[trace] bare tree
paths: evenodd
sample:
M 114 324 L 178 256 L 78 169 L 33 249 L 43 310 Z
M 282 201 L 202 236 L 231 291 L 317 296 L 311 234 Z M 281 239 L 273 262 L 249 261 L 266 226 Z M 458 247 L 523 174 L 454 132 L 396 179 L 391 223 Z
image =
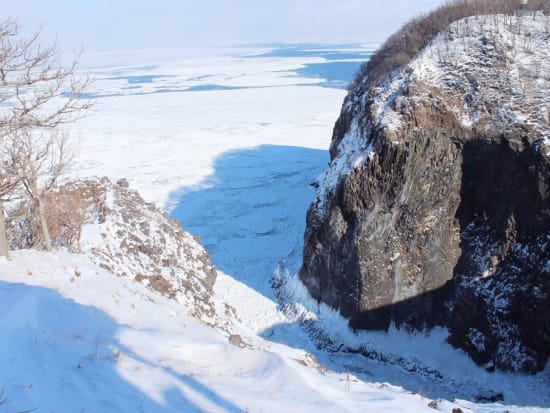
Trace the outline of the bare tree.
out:
M 67 152 L 64 125 L 75 121 L 85 115 L 91 107 L 91 101 L 82 98 L 82 93 L 90 82 L 88 76 L 82 76 L 77 73 L 78 55 L 68 67 L 62 63 L 57 43 L 44 48 L 39 42 L 39 32 L 29 39 L 20 39 L 19 28 L 15 21 L 8 19 L 0 23 L 0 215 L 0 255 L 7 255 L 7 241 L 5 231 L 3 203 L 11 199 L 16 188 L 22 184 L 25 191 L 37 203 L 43 229 L 46 249 L 51 249 L 47 225 L 41 201 L 54 184 L 70 159 Z
M 9 146 L 14 151 L 11 159 L 15 180 L 21 183 L 24 191 L 36 205 L 40 222 L 45 249 L 51 251 L 52 245 L 45 207 L 45 200 L 60 176 L 72 160 L 74 153 L 68 144 L 67 135 L 58 129 L 36 130 L 28 128 L 23 128 L 15 132 L 6 139 L 13 141 Z
M 536 18 L 537 13 L 547 11 L 545 12 L 550 12 L 550 1 L 546 0 L 531 0 L 527 3 L 529 4 L 529 8 L 531 12 L 533 20 L 537 19 Z
M 17 176 L 13 174 L 14 168 L 10 158 L 8 157 L 1 160 L 0 169 L 0 256 L 8 256 L 9 250 L 9 246 L 6 234 L 4 211 L 4 203 L 8 201 L 10 197 L 19 184 L 19 180 Z

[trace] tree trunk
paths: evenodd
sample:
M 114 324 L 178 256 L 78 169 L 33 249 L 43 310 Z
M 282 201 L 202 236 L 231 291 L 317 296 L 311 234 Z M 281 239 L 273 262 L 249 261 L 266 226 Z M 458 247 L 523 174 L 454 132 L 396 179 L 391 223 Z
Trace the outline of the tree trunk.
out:
M 4 205 L 3 201 L 0 201 L 0 256 L 3 256 L 8 257 L 9 255 L 9 246 L 7 238 L 5 221 L 4 212 Z
M 52 249 L 52 245 L 46 217 L 44 207 L 43 201 L 38 196 L 37 200 L 38 204 L 38 210 L 44 241 L 44 245 L 47 251 L 51 251 Z

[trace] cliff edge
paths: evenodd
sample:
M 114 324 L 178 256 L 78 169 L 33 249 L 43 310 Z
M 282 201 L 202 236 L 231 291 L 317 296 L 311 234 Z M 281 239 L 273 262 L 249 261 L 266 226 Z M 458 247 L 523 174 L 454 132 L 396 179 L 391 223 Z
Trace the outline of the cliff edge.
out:
M 450 24 L 411 59 L 383 76 L 358 78 L 347 95 L 334 130 L 329 168 L 320 179 L 317 194 L 308 211 L 303 264 L 299 275 L 313 297 L 337 309 L 358 329 L 388 329 L 391 324 L 420 331 L 440 324 L 449 328 L 449 342 L 467 351 L 474 360 L 489 369 L 535 372 L 544 368 L 550 354 L 550 16 L 541 12 L 530 15 L 498 14 L 466 17 Z

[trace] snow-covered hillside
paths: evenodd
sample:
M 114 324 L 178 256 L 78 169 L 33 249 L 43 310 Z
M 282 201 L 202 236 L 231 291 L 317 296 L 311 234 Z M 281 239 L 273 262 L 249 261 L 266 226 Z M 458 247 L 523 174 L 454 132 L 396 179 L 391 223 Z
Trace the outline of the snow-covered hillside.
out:
M 254 345 L 232 345 L 221 331 L 204 325 L 188 314 L 186 307 L 139 284 L 116 276 L 97 267 L 84 256 L 62 252 L 46 253 L 28 250 L 14 252 L 11 261 L 2 261 L 0 273 L 0 328 L 2 332 L 0 343 L 1 386 L 0 411 L 73 412 L 262 412 L 299 411 L 360 412 L 367 406 L 385 411 L 400 411 L 412 405 L 418 411 L 429 411 L 422 399 L 392 386 L 360 382 L 344 373 L 323 372 L 305 352 L 258 339 Z
M 502 15 L 469 17 L 451 24 L 447 32 L 441 33 L 408 65 L 397 72 L 379 89 L 375 100 L 386 104 L 377 108 L 377 122 L 391 130 L 401 129 L 408 120 L 405 112 L 406 101 L 401 92 L 414 83 L 422 84 L 425 95 L 417 95 L 415 99 L 424 99 L 431 92 L 438 94 L 430 97 L 439 105 L 446 105 L 454 112 L 461 126 L 467 130 L 486 125 L 487 119 L 492 119 L 494 131 L 501 131 L 521 124 L 539 131 L 538 135 L 542 138 L 547 132 L 550 121 L 550 17 L 539 13 L 534 19 L 529 16 L 506 16 Z M 415 93 L 420 92 L 422 88 L 415 88 Z
M 80 152 L 72 176 L 107 175 L 113 182 L 125 177 L 145 198 L 182 221 L 183 227 L 200 236 L 219 271 L 211 299 L 216 313 L 208 317 L 193 317 L 186 299 L 176 300 L 134 280 L 136 268 L 148 268 L 148 260 L 141 256 L 119 259 L 127 251 L 117 243 L 118 231 L 132 232 L 118 220 L 126 211 L 114 208 L 113 221 L 96 221 L 83 229 L 83 255 L 59 250 L 51 254 L 30 250 L 13 251 L 11 261 L 0 261 L 0 412 L 25 411 L 68 413 L 143 412 L 355 412 L 450 411 L 458 407 L 465 412 L 543 412 L 548 405 L 549 370 L 527 380 L 517 375 L 492 375 L 474 366 L 464 354 L 444 343 L 444 332 L 427 337 L 394 332 L 356 336 L 336 314 L 310 300 L 300 284 L 285 271 L 295 272 L 299 267 L 306 208 L 315 191 L 310 185 L 326 166 L 331 130 L 346 91 L 326 86 L 325 78 L 300 77 L 299 71 L 309 64 L 331 64 L 321 51 L 317 54 L 256 49 L 217 51 L 210 57 L 171 51 L 168 57 L 145 51 L 93 59 L 96 82 L 90 94 L 97 99 L 97 113 L 75 125 L 80 142 Z M 319 350 L 309 332 L 329 332 L 342 340 L 365 340 L 378 356 L 378 360 L 338 351 L 338 339 L 330 350 Z M 502 390 L 505 400 L 487 405 L 474 400 L 475 396 L 492 396 Z M 112 206 L 113 187 L 105 203 Z M 145 58 L 154 54 L 153 64 Z

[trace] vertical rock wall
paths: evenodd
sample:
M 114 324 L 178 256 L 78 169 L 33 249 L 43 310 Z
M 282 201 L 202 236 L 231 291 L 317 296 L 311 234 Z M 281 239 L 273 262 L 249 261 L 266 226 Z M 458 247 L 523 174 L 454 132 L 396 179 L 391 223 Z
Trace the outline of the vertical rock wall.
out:
M 518 97 L 497 45 L 502 32 L 487 31 L 467 39 L 442 34 L 418 58 L 377 85 L 359 83 L 349 92 L 333 133 L 330 164 L 307 215 L 303 265 L 299 274 L 312 296 L 340 311 L 355 329 L 387 329 L 392 323 L 405 328 L 422 330 L 439 324 L 449 327 L 449 341 L 468 352 L 474 360 L 490 369 L 536 371 L 544 368 L 550 354 L 550 147 L 548 118 L 550 74 L 539 77 L 538 86 Z M 522 65 L 539 67 L 548 54 L 526 53 Z M 454 56 L 452 65 L 437 55 L 438 49 Z M 533 23 L 529 36 L 532 40 L 538 23 Z

